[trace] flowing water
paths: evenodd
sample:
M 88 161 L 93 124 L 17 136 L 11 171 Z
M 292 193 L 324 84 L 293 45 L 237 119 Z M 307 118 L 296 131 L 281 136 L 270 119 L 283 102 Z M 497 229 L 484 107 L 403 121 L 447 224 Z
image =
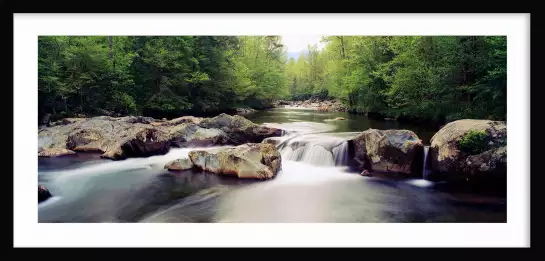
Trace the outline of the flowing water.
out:
M 427 180 L 428 178 L 428 167 L 427 162 L 428 158 L 429 146 L 424 146 L 423 167 L 423 179 Z
M 54 197 L 38 205 L 39 222 L 310 222 L 506 222 L 506 209 L 505 198 L 494 197 L 441 190 L 439 185 L 423 179 L 399 179 L 377 175 L 365 177 L 353 172 L 346 166 L 349 159 L 347 140 L 368 128 L 387 129 L 400 128 L 414 130 L 427 144 L 436 129 L 419 126 L 403 125 L 393 121 L 375 121 L 361 115 L 284 108 L 258 112 L 246 117 L 255 122 L 285 129 L 284 135 L 277 146 L 282 156 L 282 169 L 274 179 L 267 181 L 248 181 L 196 171 L 170 172 L 164 169 L 164 164 L 171 160 L 186 157 L 191 148 L 173 149 L 166 155 L 115 161 L 100 159 L 98 154 L 79 154 L 73 157 L 46 159 L 39 159 L 38 181 L 52 192 Z M 343 116 L 345 120 L 333 120 Z

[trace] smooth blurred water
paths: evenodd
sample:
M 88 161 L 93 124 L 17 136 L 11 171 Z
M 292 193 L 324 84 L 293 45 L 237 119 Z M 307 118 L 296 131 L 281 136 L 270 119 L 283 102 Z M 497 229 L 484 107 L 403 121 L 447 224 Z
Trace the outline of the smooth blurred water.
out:
M 305 222 L 506 222 L 506 199 L 465 193 L 452 193 L 441 190 L 438 185 L 428 181 L 396 179 L 384 176 L 363 177 L 338 164 L 344 160 L 344 140 L 354 137 L 368 126 L 383 129 L 386 125 L 396 129 L 394 122 L 375 122 L 361 116 L 344 113 L 326 113 L 297 109 L 277 109 L 246 116 L 255 122 L 283 128 L 287 131 L 279 147 L 285 148 L 297 141 L 321 145 L 315 149 L 301 150 L 299 156 L 282 148 L 282 169 L 274 179 L 267 181 L 248 181 L 196 171 L 170 172 L 163 167 L 170 160 L 186 157 L 191 148 L 173 149 L 166 155 L 115 161 L 100 159 L 98 154 L 80 154 L 76 156 L 53 159 L 39 159 L 38 182 L 48 188 L 55 197 L 39 204 L 39 222 Z M 330 121 L 337 117 L 345 117 L 346 121 Z

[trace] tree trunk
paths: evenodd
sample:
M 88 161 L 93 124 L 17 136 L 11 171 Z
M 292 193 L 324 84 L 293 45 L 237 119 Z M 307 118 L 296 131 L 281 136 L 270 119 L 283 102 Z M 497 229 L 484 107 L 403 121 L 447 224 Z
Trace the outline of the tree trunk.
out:
M 344 40 L 343 36 L 339 36 L 339 37 L 341 44 L 341 55 L 342 59 L 345 59 L 345 51 L 344 44 Z
M 63 97 L 64 102 L 65 112 L 68 113 L 67 102 L 66 100 L 68 99 L 65 97 Z

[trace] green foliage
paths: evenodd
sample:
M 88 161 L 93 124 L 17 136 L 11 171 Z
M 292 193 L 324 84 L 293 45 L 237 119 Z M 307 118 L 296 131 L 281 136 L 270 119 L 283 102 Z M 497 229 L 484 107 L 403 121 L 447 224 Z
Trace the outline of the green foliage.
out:
M 275 36 L 40 36 L 38 40 L 39 108 L 40 116 L 46 113 L 68 115 L 79 113 L 100 113 L 104 110 L 119 114 L 144 114 L 154 117 L 176 116 L 182 114 L 215 113 L 241 106 L 267 108 L 275 99 L 340 99 L 351 111 L 379 114 L 390 117 L 431 119 L 440 121 L 473 118 L 506 120 L 506 96 L 507 80 L 506 60 L 507 38 L 502 36 L 331 36 L 321 39 L 325 44 L 323 49 L 311 45 L 296 59 L 287 60 L 281 37 Z
M 469 155 L 474 155 L 479 154 L 487 150 L 488 142 L 486 131 L 481 131 L 471 130 L 464 136 L 463 136 L 459 143 L 461 151 L 471 154 Z
M 68 115 L 75 113 L 101 114 L 105 110 L 119 114 L 146 114 L 155 117 L 173 116 L 190 112 L 195 113 L 217 112 L 233 108 L 237 104 L 263 106 L 288 93 L 285 90 L 285 55 L 280 36 L 251 36 L 239 37 L 217 36 L 170 36 L 166 37 L 148 36 L 41 36 L 38 41 L 39 53 L 39 114 Z
M 391 117 L 417 118 L 435 120 L 454 120 L 464 118 L 477 118 L 497 120 L 506 120 L 506 37 L 496 36 L 479 37 L 475 36 L 389 36 L 329 36 L 322 39 L 327 44 L 319 52 L 313 45 L 297 59 L 290 60 L 286 67 L 287 82 L 286 89 L 290 90 L 291 98 L 295 100 L 312 97 L 319 90 L 328 90 L 328 96 L 342 100 L 353 111 L 364 113 L 378 113 Z

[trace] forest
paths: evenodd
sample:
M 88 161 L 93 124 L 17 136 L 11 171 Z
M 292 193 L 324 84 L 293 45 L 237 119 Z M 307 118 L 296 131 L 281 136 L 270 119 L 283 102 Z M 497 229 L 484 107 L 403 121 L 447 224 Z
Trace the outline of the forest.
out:
M 275 100 L 338 99 L 346 105 L 350 112 L 416 120 L 421 119 L 442 122 L 465 118 L 506 120 L 507 104 L 506 96 L 507 74 L 506 62 L 507 38 L 502 36 L 331 36 L 323 37 L 324 48 L 310 46 L 296 58 L 288 58 L 281 36 L 40 36 L 38 40 L 38 97 L 39 121 L 46 113 L 57 119 L 81 114 L 88 115 L 142 115 L 157 118 L 212 114 L 227 112 L 236 108 L 269 109 Z

